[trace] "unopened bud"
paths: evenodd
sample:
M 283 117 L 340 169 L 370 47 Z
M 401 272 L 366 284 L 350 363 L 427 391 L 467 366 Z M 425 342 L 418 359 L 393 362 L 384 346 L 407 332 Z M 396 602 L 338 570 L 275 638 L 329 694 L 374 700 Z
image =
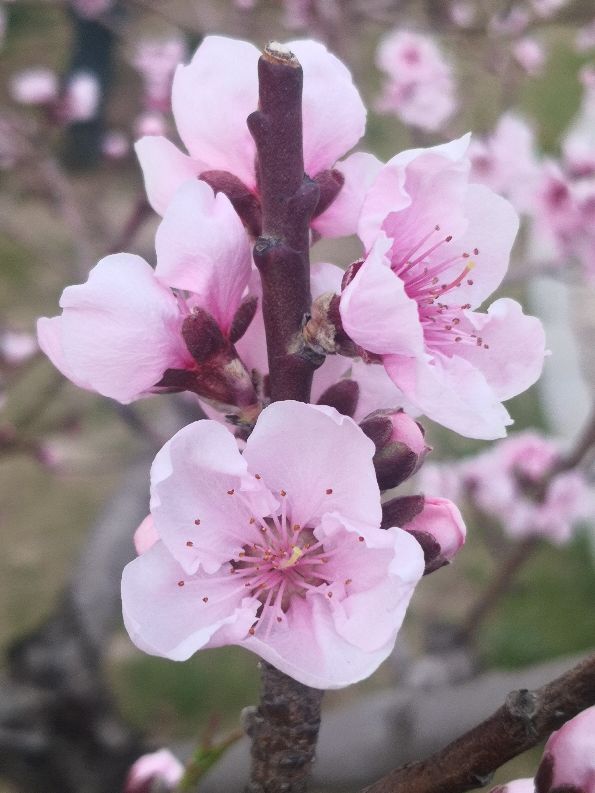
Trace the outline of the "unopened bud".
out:
M 556 793 L 562 791 L 576 793 L 595 793 L 595 707 L 590 707 L 580 713 L 551 735 L 545 746 L 544 754 L 535 778 L 535 793 Z
M 341 290 L 344 291 L 349 284 L 353 279 L 363 264 L 365 260 L 361 259 L 353 263 L 346 269 L 342 279 Z
M 358 403 L 360 387 L 356 381 L 348 379 L 343 379 L 326 389 L 318 399 L 317 404 L 333 407 L 340 413 L 353 418 Z
M 344 185 L 345 177 L 340 171 L 334 169 L 320 172 L 314 179 L 320 189 L 319 199 L 312 217 L 316 217 L 324 212 L 330 206 L 337 196 Z
M 426 445 L 423 428 L 413 419 L 402 411 L 379 410 L 369 415 L 360 425 L 361 429 L 372 439 L 376 446 L 376 453 L 373 460 L 380 489 L 385 490 L 396 487 L 417 471 L 430 448 Z
M 422 510 L 399 526 L 416 538 L 423 549 L 426 565 L 424 574 L 431 573 L 449 563 L 464 544 L 466 537 L 466 527 L 460 512 L 454 503 L 447 499 L 439 498 L 425 498 Z
M 200 308 L 194 307 L 192 311 L 184 320 L 182 326 L 182 335 L 189 351 L 194 359 L 199 363 L 203 363 L 226 347 L 226 341 L 216 321 L 211 314 Z
M 219 170 L 210 170 L 200 173 L 200 179 L 208 184 L 216 194 L 220 192 L 225 194 L 236 211 L 250 235 L 256 238 L 261 235 L 262 225 L 262 213 L 259 200 L 249 188 L 236 176 L 227 171 Z
M 243 337 L 255 316 L 258 305 L 258 298 L 255 296 L 248 296 L 242 301 L 233 318 L 229 334 L 229 338 L 232 344 L 234 344 Z
M 141 756 L 131 767 L 124 786 L 124 793 L 150 793 L 154 790 L 167 791 L 173 791 L 178 785 L 184 775 L 184 767 L 170 751 L 165 748 L 159 751 Z

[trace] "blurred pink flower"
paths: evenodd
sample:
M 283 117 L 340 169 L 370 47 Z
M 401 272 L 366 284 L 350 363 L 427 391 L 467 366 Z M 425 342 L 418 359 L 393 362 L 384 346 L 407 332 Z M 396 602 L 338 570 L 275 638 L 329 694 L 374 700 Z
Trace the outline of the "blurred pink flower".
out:
M 469 152 L 472 167 L 471 178 L 508 198 L 519 212 L 534 209 L 535 193 L 541 174 L 537 154 L 534 130 L 525 120 L 511 113 L 505 113 L 499 120 L 492 134 L 485 139 L 473 138 L 470 143 Z
M 379 111 L 393 113 L 405 123 L 430 131 L 435 131 L 441 128 L 452 115 L 457 107 L 456 88 L 450 65 L 445 59 L 432 38 L 423 34 L 402 30 L 396 30 L 384 39 L 379 46 L 376 57 L 378 65 L 387 75 L 382 94 L 377 103 Z
M 156 238 L 157 266 L 155 272 L 141 257 L 124 253 L 104 257 L 92 270 L 86 283 L 65 288 L 60 301 L 63 312 L 60 317 L 38 320 L 38 339 L 42 349 L 62 373 L 76 384 L 126 403 L 164 387 L 191 388 L 193 375 L 215 346 L 225 344 L 251 272 L 250 244 L 240 221 L 227 198 L 221 194 L 215 196 L 208 185 L 197 181 L 181 186 L 158 229 Z M 169 381 L 160 382 L 169 369 Z M 175 295 L 170 287 L 180 291 Z
M 88 121 L 96 117 L 101 99 L 101 91 L 99 82 L 96 76 L 88 71 L 82 70 L 71 74 L 64 90 L 62 114 L 67 123 Z
M 545 746 L 542 760 L 536 775 L 536 783 L 541 793 L 562 789 L 580 791 L 580 793 L 595 793 L 595 707 L 590 707 L 568 721 L 557 731 L 552 733 Z
M 538 319 L 524 315 L 518 302 L 504 298 L 493 303 L 486 314 L 472 312 L 498 287 L 508 267 L 510 252 L 519 223 L 511 204 L 483 186 L 469 183 L 468 137 L 438 147 L 402 152 L 387 163 L 365 198 L 358 231 L 368 255 L 341 294 L 340 309 L 343 328 L 351 339 L 369 353 L 380 356 L 387 372 L 408 401 L 433 420 L 468 437 L 491 439 L 504 436 L 511 420 L 501 402 L 527 389 L 540 376 L 544 355 L 544 332 Z
M 9 365 L 15 366 L 24 362 L 35 354 L 39 348 L 35 336 L 31 333 L 6 330 L 0 333 L 0 359 Z
M 57 99 L 58 93 L 58 77 L 52 70 L 42 67 L 33 67 L 12 75 L 9 84 L 10 95 L 17 103 L 28 105 L 42 105 L 51 103 Z
M 101 144 L 102 152 L 107 159 L 118 160 L 124 158 L 129 154 L 131 147 L 130 141 L 126 134 L 118 130 L 109 130 L 104 136 Z
M 565 6 L 568 4 L 569 0 L 531 0 L 531 4 L 534 10 L 537 15 L 545 18 L 553 16 Z
M 124 621 L 133 641 L 146 652 L 182 661 L 201 648 L 235 644 L 246 647 L 302 683 L 319 688 L 339 688 L 369 676 L 390 653 L 415 586 L 424 571 L 423 553 L 418 543 L 399 528 L 380 529 L 380 497 L 372 462 L 375 447 L 353 421 L 332 409 L 290 401 L 273 403 L 263 411 L 241 455 L 232 434 L 220 424 L 205 420 L 189 425 L 176 434 L 158 454 L 152 467 L 151 510 L 159 541 L 125 568 L 122 583 Z
M 532 77 L 540 76 L 544 70 L 546 62 L 546 52 L 543 45 L 533 37 L 526 36 L 514 42 L 511 47 L 512 53 L 516 61 L 527 74 Z
M 124 793 L 150 793 L 154 788 L 165 793 L 176 789 L 184 774 L 184 767 L 176 757 L 167 749 L 163 749 L 142 756 L 134 762 L 129 771 L 124 787 Z
M 171 85 L 176 67 L 184 60 L 186 53 L 186 47 L 182 38 L 175 36 L 164 39 L 146 39 L 138 42 L 131 59 L 132 64 L 142 77 L 144 88 L 144 102 L 146 110 L 168 112 L 170 108 Z
M 166 138 L 159 136 L 143 137 L 136 145 L 149 200 L 156 211 L 162 215 L 178 186 L 184 181 L 194 179 L 206 171 L 226 171 L 237 178 L 256 196 L 255 145 L 245 120 L 258 107 L 258 49 L 250 43 L 218 36 L 206 36 L 189 64 L 177 66 L 172 87 L 172 108 L 178 132 L 190 155 L 184 154 Z M 286 43 L 302 64 L 304 76 L 303 103 L 303 130 L 305 171 L 312 178 L 337 165 L 346 181 L 336 201 L 312 221 L 312 227 L 324 236 L 340 236 L 354 231 L 370 168 L 375 173 L 377 160 L 370 155 L 358 154 L 337 163 L 361 138 L 365 130 L 366 110 L 347 68 L 320 43 L 308 39 Z M 346 213 L 351 219 L 351 228 L 345 230 Z

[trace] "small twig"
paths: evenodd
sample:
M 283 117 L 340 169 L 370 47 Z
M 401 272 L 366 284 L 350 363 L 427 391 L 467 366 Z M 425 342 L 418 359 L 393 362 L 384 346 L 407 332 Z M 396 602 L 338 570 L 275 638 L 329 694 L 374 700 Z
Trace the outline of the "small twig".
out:
M 511 584 L 520 570 L 532 556 L 539 543 L 538 538 L 530 537 L 515 545 L 509 556 L 505 559 L 488 587 L 474 606 L 457 632 L 458 641 L 465 644 L 474 639 L 480 626 L 503 596 L 509 589 Z
M 119 234 L 108 248 L 108 253 L 112 254 L 128 250 L 136 235 L 147 219 L 151 216 L 152 212 L 151 208 L 146 198 L 143 193 L 135 202 L 131 212 Z
M 575 447 L 564 457 L 559 462 L 552 471 L 552 475 L 571 470 L 577 467 L 581 464 L 588 454 L 595 446 L 595 408 L 593 408 L 591 416 L 584 430 L 576 443 Z
M 488 784 L 494 772 L 506 762 L 538 744 L 564 723 L 585 709 L 595 704 L 595 654 L 557 679 L 534 691 L 523 689 L 510 693 L 504 704 L 489 718 L 439 752 L 424 760 L 396 769 L 372 785 L 364 789 L 361 793 L 461 793 Z

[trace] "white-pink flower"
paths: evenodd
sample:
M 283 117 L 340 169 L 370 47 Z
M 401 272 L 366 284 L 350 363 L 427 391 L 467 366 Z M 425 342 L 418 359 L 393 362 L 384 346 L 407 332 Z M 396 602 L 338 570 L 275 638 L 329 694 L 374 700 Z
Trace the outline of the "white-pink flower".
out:
M 28 105 L 42 105 L 52 103 L 58 97 L 58 78 L 55 72 L 45 67 L 33 67 L 14 74 L 11 78 L 9 85 L 9 90 L 12 97 L 17 103 Z
M 162 388 L 192 388 L 192 379 L 200 370 L 200 362 L 208 357 L 209 350 L 197 349 L 199 332 L 205 335 L 204 325 L 211 322 L 221 338 L 208 338 L 212 346 L 229 338 L 235 313 L 239 306 L 251 272 L 251 249 L 243 227 L 228 199 L 222 194 L 215 196 L 209 185 L 196 181 L 181 186 L 158 229 L 156 238 L 157 266 L 154 271 L 141 257 L 124 253 L 104 257 L 92 270 L 86 283 L 65 288 L 60 301 L 62 316 L 38 320 L 39 345 L 61 372 L 76 384 L 125 403 Z M 246 389 L 252 394 L 249 380 Z
M 419 543 L 399 528 L 380 529 L 380 497 L 372 462 L 375 447 L 354 422 L 332 409 L 289 401 L 272 404 L 263 411 L 241 455 L 234 438 L 221 424 L 205 420 L 189 425 L 175 435 L 157 455 L 151 471 L 151 512 L 159 541 L 125 568 L 122 583 L 123 612 L 126 626 L 135 644 L 148 653 L 183 661 L 201 648 L 235 644 L 248 648 L 302 683 L 319 688 L 336 688 L 351 684 L 371 674 L 391 651 L 415 585 L 423 573 L 424 559 Z
M 387 372 L 408 401 L 433 420 L 468 437 L 489 439 L 504 436 L 511 419 L 501 402 L 527 389 L 540 376 L 544 355 L 544 332 L 538 319 L 524 315 L 518 302 L 504 298 L 493 303 L 486 314 L 473 311 L 498 287 L 508 267 L 510 252 L 519 223 L 511 204 L 482 185 L 469 184 L 468 137 L 438 147 L 402 152 L 387 163 L 367 194 L 360 219 L 359 233 L 368 255 L 341 294 L 340 311 L 344 330 L 355 343 L 381 359 Z
M 380 42 L 376 57 L 377 64 L 387 76 L 378 105 L 379 111 L 396 114 L 404 123 L 434 132 L 441 128 L 454 112 L 457 106 L 456 87 L 451 67 L 442 54 L 432 38 L 423 34 L 405 30 L 395 30 Z
M 246 123 L 247 117 L 258 107 L 258 49 L 250 43 L 218 36 L 206 36 L 189 64 L 178 66 L 174 77 L 172 91 L 172 109 L 180 137 L 189 153 L 185 154 L 163 136 L 143 137 L 135 146 L 143 172 L 149 201 L 158 213 L 163 214 L 174 192 L 183 181 L 196 178 L 206 171 L 224 171 L 234 175 L 257 199 L 256 154 L 255 145 Z M 312 178 L 336 166 L 346 181 L 337 199 L 313 221 L 312 227 L 324 236 L 338 236 L 354 232 L 369 172 L 375 173 L 378 161 L 373 156 L 361 153 L 336 162 L 357 144 L 365 130 L 366 110 L 347 68 L 320 43 L 310 40 L 290 41 L 287 45 L 300 61 L 304 75 L 303 102 L 303 135 L 305 172 Z
M 551 735 L 544 748 L 544 754 L 536 776 L 536 781 L 540 793 L 547 793 L 560 789 L 580 791 L 580 793 L 595 793 L 595 707 L 590 707 L 576 716 Z
M 152 789 L 157 789 L 165 793 L 176 789 L 183 776 L 184 767 L 176 757 L 167 749 L 163 749 L 142 756 L 134 762 L 129 771 L 124 787 L 124 793 L 151 793 Z

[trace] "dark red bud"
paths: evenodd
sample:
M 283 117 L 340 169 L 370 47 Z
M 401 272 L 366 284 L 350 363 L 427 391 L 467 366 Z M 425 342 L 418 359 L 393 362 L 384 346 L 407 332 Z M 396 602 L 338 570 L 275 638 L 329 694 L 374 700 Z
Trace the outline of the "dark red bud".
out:
M 425 500 L 423 495 L 411 495 L 391 499 L 382 505 L 382 517 L 381 528 L 385 529 L 394 526 L 404 528 L 415 517 L 423 511 Z
M 441 554 L 441 546 L 431 533 L 417 530 L 410 530 L 404 529 L 415 538 L 420 545 L 424 554 L 425 563 L 424 576 L 439 569 L 449 562 Z
M 342 292 L 346 288 L 353 279 L 365 261 L 362 259 L 356 261 L 349 266 L 346 270 L 343 276 L 341 286 Z
M 354 415 L 359 397 L 359 386 L 357 382 L 347 379 L 343 379 L 325 390 L 318 400 L 317 404 L 333 407 L 342 414 L 351 417 Z
M 388 416 L 372 414 L 362 421 L 359 426 L 362 430 L 374 443 L 378 452 L 390 441 L 393 429 L 392 422 Z
M 194 359 L 199 363 L 203 363 L 226 347 L 227 343 L 215 319 L 203 309 L 195 307 L 192 311 L 184 320 L 182 326 L 182 335 L 189 351 Z
M 419 456 L 402 442 L 394 441 L 388 443 L 374 455 L 373 461 L 376 472 L 379 487 L 382 491 L 396 487 L 410 477 L 415 471 L 418 465 Z
M 543 755 L 534 780 L 535 789 L 536 793 L 549 793 L 553 782 L 554 760 L 552 755 L 548 752 Z
M 337 170 L 333 169 L 323 171 L 314 177 L 314 181 L 319 185 L 320 191 L 318 202 L 312 217 L 316 217 L 324 212 L 332 203 L 338 195 L 344 184 L 345 179 L 342 173 Z
M 260 203 L 258 199 L 238 177 L 226 171 L 210 170 L 201 173 L 199 178 L 209 184 L 216 193 L 221 192 L 227 196 L 250 235 L 255 238 L 261 234 L 262 218 Z
M 258 306 L 258 298 L 255 296 L 248 296 L 242 301 L 233 318 L 229 334 L 229 338 L 232 344 L 234 344 L 243 337 L 254 317 Z

